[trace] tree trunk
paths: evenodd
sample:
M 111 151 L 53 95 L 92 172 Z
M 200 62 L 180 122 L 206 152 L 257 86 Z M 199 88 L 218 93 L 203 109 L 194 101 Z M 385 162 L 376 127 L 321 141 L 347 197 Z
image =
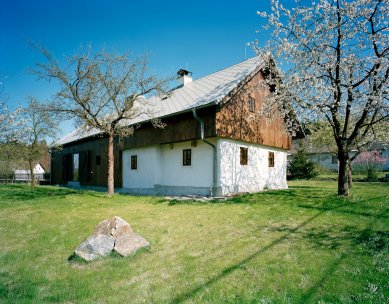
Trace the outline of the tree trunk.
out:
M 34 189 L 35 187 L 35 178 L 33 170 L 33 165 L 32 161 L 29 161 L 30 177 L 31 181 L 30 182 L 31 188 Z
M 111 132 L 108 137 L 108 183 L 108 196 L 112 196 L 114 193 L 114 136 Z
M 352 160 L 348 159 L 347 166 L 347 173 L 348 185 L 350 189 L 352 186 L 353 181 L 352 178 L 352 168 L 351 161 Z
M 348 153 L 342 150 L 341 149 L 338 153 L 339 166 L 338 173 L 338 195 L 341 196 L 348 196 L 349 194 L 348 172 Z

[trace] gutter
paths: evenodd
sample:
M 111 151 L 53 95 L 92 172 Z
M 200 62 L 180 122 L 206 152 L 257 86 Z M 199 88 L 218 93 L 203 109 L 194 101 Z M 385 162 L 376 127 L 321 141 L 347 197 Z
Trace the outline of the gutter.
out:
M 215 145 L 206 139 L 205 138 L 204 132 L 205 130 L 204 121 L 198 116 L 196 112 L 196 108 L 192 108 L 193 117 L 200 123 L 200 136 L 202 141 L 207 144 L 211 146 L 213 150 L 213 183 L 210 188 L 210 192 L 211 196 L 215 196 L 216 195 L 217 177 L 217 150 L 216 145 Z

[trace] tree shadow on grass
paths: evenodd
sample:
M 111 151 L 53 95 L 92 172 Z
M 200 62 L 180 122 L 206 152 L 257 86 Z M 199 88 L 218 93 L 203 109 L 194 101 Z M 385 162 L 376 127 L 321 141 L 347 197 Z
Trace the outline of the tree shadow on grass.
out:
M 350 247 L 357 246 L 363 246 L 364 250 L 376 253 L 388 249 L 389 243 L 389 233 L 383 230 L 374 230 L 369 227 L 362 230 L 354 226 L 346 226 L 340 229 L 336 227 L 327 225 L 324 227 L 309 227 L 309 229 L 301 229 L 293 234 L 290 238 L 297 241 L 304 240 L 311 244 L 312 249 L 337 249 L 346 246 Z M 269 232 L 278 232 L 289 233 L 295 229 L 287 225 L 280 225 L 282 226 L 269 228 Z M 376 220 L 384 218 L 383 213 L 374 219 Z
M 178 296 L 171 301 L 171 303 L 181 303 L 189 299 L 194 296 L 198 293 L 206 289 L 213 284 L 217 282 L 236 270 L 241 268 L 247 263 L 285 240 L 292 234 L 296 233 L 300 229 L 307 225 L 322 215 L 325 211 L 322 211 L 306 220 L 299 225 L 293 228 L 282 236 L 273 241 L 259 250 L 255 252 L 239 262 L 231 266 L 224 269 L 218 274 L 211 278 L 207 281 L 197 286 L 191 290 Z
M 348 256 L 346 253 L 342 253 L 337 259 L 327 267 L 323 274 L 321 278 L 302 295 L 300 303 L 309 303 L 312 298 L 317 292 L 318 290 L 324 286 L 327 281 L 331 278 L 333 274 L 347 257 Z
M 348 203 L 343 205 L 343 208 L 338 209 L 334 210 L 332 207 L 336 201 L 334 202 L 326 202 L 320 205 L 306 204 L 297 204 L 296 207 L 301 208 L 312 210 L 323 211 L 333 211 L 336 213 L 354 215 L 359 216 L 374 217 L 378 215 L 373 211 L 375 210 L 374 205 L 369 208 L 368 206 L 364 205 L 361 207 L 363 207 L 363 211 L 359 211 L 358 208 L 360 208 L 361 204 L 359 203 Z M 382 216 L 385 220 L 388 216 L 389 209 L 385 209 L 384 211 L 384 215 Z M 370 208 L 371 212 L 368 212 Z
M 296 191 L 289 189 L 285 190 L 270 190 L 258 193 L 251 194 L 241 195 L 228 199 L 227 203 L 238 204 L 251 204 L 264 203 L 262 202 L 267 201 L 270 199 L 274 199 L 277 203 L 282 199 L 289 199 L 297 197 L 299 195 Z
M 305 186 L 299 185 L 297 186 L 290 186 L 289 190 L 290 189 L 296 190 L 303 189 L 315 190 L 317 189 L 321 191 L 322 191 L 322 188 L 318 186 L 316 187 L 311 185 Z
M 38 186 L 34 189 L 32 189 L 27 185 L 4 185 L 0 187 L 0 201 L 5 202 L 25 201 L 32 200 L 40 198 L 55 198 L 64 197 L 68 195 L 77 193 L 77 191 L 72 189 L 67 188 L 63 188 L 51 186 Z
M 181 205 L 205 205 L 224 204 L 228 205 L 239 204 L 245 204 L 249 205 L 258 204 L 262 204 L 266 201 L 273 198 L 281 198 L 285 199 L 292 198 L 298 195 L 292 190 L 272 190 L 259 193 L 247 194 L 241 194 L 234 196 L 228 197 L 216 198 L 212 199 L 212 197 L 205 199 L 201 197 L 190 197 L 173 199 L 169 199 L 169 200 L 164 197 L 159 197 L 155 202 L 155 204 L 159 204 L 168 202 L 168 206 Z M 277 199 L 277 204 L 279 201 Z
M 381 244 L 376 249 L 384 248 L 381 245 L 386 243 L 388 235 L 383 232 L 378 232 L 371 230 L 371 226 L 384 216 L 385 211 L 375 217 L 367 226 L 367 228 L 361 231 L 354 229 L 352 236 L 342 236 L 339 238 L 317 231 L 310 234 L 305 230 L 302 229 L 327 212 L 335 210 L 344 207 L 344 203 L 343 205 L 334 206 L 331 208 L 321 210 L 316 214 L 295 227 L 287 227 L 279 230 L 285 232 L 283 235 L 239 262 L 226 268 L 205 282 L 196 286 L 187 292 L 181 294 L 174 298 L 170 303 L 181 303 L 188 300 L 230 274 L 236 270 L 241 268 L 250 261 L 286 240 L 300 234 L 298 237 L 305 238 L 314 242 L 318 246 L 329 248 L 336 248 L 346 239 L 355 244 L 364 244 L 374 236 L 383 236 L 377 244 Z M 302 304 L 310 300 L 316 293 L 320 287 L 324 285 L 326 282 L 337 269 L 342 262 L 348 256 L 344 252 L 340 257 L 333 262 L 324 272 L 323 276 L 302 296 Z
M 384 251 L 388 251 L 389 247 L 389 233 L 382 231 L 374 231 L 370 228 L 381 219 L 384 218 L 385 210 L 379 214 L 367 224 L 366 228 L 362 230 L 358 230 L 351 226 L 347 226 L 344 230 L 348 232 L 352 231 L 352 236 L 349 238 L 353 245 L 357 245 L 362 246 L 367 253 L 371 255 L 377 254 Z M 332 264 L 328 266 L 319 280 L 314 284 L 302 295 L 300 303 L 306 303 L 310 301 L 318 291 L 320 288 L 324 287 L 326 283 L 333 275 L 337 270 L 344 260 L 347 258 L 348 254 L 347 255 L 344 251 Z
M 189 197 L 182 199 L 180 198 L 167 200 L 165 197 L 159 197 L 155 204 L 169 202 L 169 205 L 196 205 L 219 204 L 244 204 L 248 205 L 261 204 L 286 204 L 290 206 L 293 206 L 300 201 L 308 201 L 312 199 L 315 201 L 311 203 L 317 204 L 317 198 L 335 203 L 337 208 L 340 204 L 344 202 L 343 198 L 336 197 L 335 193 L 333 194 L 324 193 L 322 189 L 318 188 L 307 187 L 308 191 L 304 189 L 300 191 L 295 189 L 275 190 L 271 190 L 255 193 L 240 194 L 222 199 L 214 198 L 216 199 L 209 198 L 205 200 L 200 197 Z

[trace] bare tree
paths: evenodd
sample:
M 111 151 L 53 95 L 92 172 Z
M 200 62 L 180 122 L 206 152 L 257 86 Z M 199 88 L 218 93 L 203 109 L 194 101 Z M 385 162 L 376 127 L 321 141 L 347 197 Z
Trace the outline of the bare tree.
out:
M 21 114 L 24 124 L 23 132 L 21 139 L 25 144 L 22 149 L 22 158 L 28 162 L 30 174 L 31 187 L 35 189 L 35 182 L 34 168 L 37 163 L 47 152 L 48 147 L 45 141 L 49 138 L 53 138 L 57 133 L 57 123 L 49 112 L 44 109 L 43 105 L 39 103 L 36 99 L 29 97 L 28 106 L 22 110 Z
M 146 56 L 131 59 L 129 55 L 122 55 L 110 54 L 103 51 L 93 54 L 90 49 L 66 59 L 66 65 L 62 66 L 49 51 L 38 45 L 39 50 L 45 57 L 48 62 L 38 64 L 34 73 L 40 77 L 50 80 L 55 78 L 61 86 L 60 91 L 56 94 L 55 99 L 49 106 L 49 110 L 55 113 L 62 113 L 68 118 L 75 119 L 77 126 L 82 130 L 92 129 L 108 137 L 108 195 L 114 195 L 114 136 L 122 137 L 131 135 L 134 131 L 134 127 L 131 123 L 134 119 L 149 120 L 157 127 L 164 127 L 163 123 L 156 118 L 152 103 L 146 97 L 159 94 L 167 94 L 167 85 L 170 79 L 161 79 L 150 73 Z
M 347 196 L 349 192 L 348 177 L 348 168 L 350 164 L 349 152 L 353 148 L 364 145 L 376 137 L 389 132 L 387 123 L 389 118 L 388 85 L 389 73 L 389 43 L 388 26 L 389 4 L 388 0 L 356 0 L 352 1 L 332 0 L 321 0 L 305 5 L 298 1 L 294 8 L 288 9 L 277 0 L 272 0 L 272 13 L 258 12 L 260 16 L 265 18 L 267 22 L 263 30 L 271 30 L 272 37 L 267 47 L 271 50 L 276 61 L 288 69 L 282 76 L 282 83 L 275 77 L 268 77 L 269 85 L 280 84 L 269 97 L 269 103 L 284 104 L 293 100 L 301 118 L 311 120 L 325 120 L 331 131 L 339 161 L 338 186 L 338 195 Z M 262 54 L 268 53 L 256 47 L 257 51 Z

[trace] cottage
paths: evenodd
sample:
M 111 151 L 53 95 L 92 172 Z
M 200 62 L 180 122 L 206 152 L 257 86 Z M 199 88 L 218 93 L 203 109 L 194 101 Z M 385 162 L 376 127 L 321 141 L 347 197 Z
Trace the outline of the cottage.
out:
M 27 182 L 31 181 L 30 171 L 31 170 L 27 169 L 27 164 L 23 169 L 19 168 L 14 170 L 14 180 L 16 181 L 23 182 Z M 43 166 L 39 163 L 38 163 L 34 166 L 33 171 L 34 177 L 36 181 L 42 181 L 45 179 L 44 176 L 46 172 L 46 171 Z
M 196 80 L 192 80 L 191 73 L 182 69 L 178 73 L 179 85 L 169 96 L 159 99 L 156 104 L 158 115 L 166 125 L 165 129 L 154 128 L 150 122 L 133 120 L 130 124 L 141 124 L 132 137 L 115 140 L 115 186 L 126 192 L 138 194 L 173 195 L 225 195 L 241 192 L 256 192 L 265 189 L 287 189 L 286 174 L 287 152 L 291 144 L 291 137 L 286 130 L 283 118 L 268 119 L 259 113 L 268 92 L 268 87 L 257 85 L 263 81 L 265 76 L 263 59 L 255 57 Z M 59 140 L 57 144 L 63 146 L 60 150 L 52 151 L 52 184 L 69 184 L 85 186 L 107 186 L 107 138 L 92 130 L 88 133 L 81 133 L 76 130 Z

